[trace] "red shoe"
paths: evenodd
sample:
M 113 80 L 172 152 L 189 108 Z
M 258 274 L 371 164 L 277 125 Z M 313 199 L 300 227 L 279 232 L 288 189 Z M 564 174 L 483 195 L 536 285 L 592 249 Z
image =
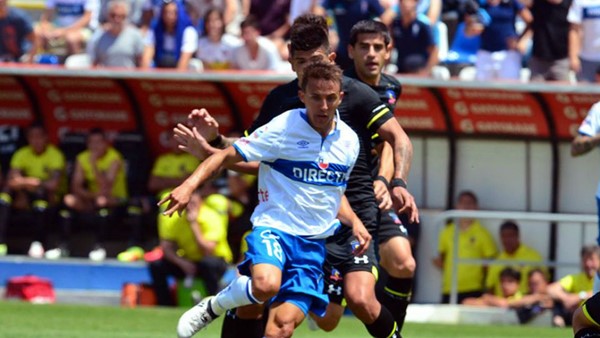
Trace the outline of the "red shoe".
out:
M 162 249 L 158 246 L 152 250 L 144 254 L 144 260 L 147 262 L 151 262 L 159 260 L 163 257 L 163 253 Z

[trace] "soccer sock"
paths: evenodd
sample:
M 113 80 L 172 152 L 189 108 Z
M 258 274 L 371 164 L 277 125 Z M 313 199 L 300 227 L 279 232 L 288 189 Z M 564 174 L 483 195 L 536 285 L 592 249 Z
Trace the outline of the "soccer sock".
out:
M 264 318 L 256 319 L 243 319 L 236 315 L 236 308 L 228 310 L 224 318 L 221 333 L 221 338 L 237 338 L 241 337 L 250 338 L 263 338 L 265 327 L 264 322 L 265 324 Z
M 381 304 L 387 308 L 392 314 L 398 326 L 398 331 L 401 331 L 405 320 L 407 307 L 409 303 L 411 294 L 413 279 L 411 278 L 396 278 L 388 275 L 386 286 L 383 289 L 377 293 L 377 297 Z
M 371 335 L 376 338 L 399 338 L 401 337 L 396 323 L 391 313 L 385 306 L 381 306 L 381 310 L 379 315 L 373 323 L 369 324 L 365 324 L 366 329 Z
M 246 305 L 262 303 L 253 296 L 251 287 L 252 283 L 251 279 L 247 276 L 241 276 L 236 279 L 228 286 L 218 293 L 210 302 L 210 310 L 217 316 L 222 315 L 226 310 Z
M 574 338 L 600 338 L 600 330 L 597 328 L 585 328 L 580 330 L 575 334 Z

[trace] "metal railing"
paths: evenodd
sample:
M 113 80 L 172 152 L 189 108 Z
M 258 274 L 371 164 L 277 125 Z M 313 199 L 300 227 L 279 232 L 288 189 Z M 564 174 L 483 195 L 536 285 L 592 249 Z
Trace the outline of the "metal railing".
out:
M 563 222 L 568 223 L 579 223 L 581 227 L 591 223 L 598 224 L 598 215 L 582 214 L 546 213 L 526 212 L 515 212 L 483 211 L 449 210 L 441 213 L 435 219 L 436 229 L 440 229 L 446 224 L 448 220 L 452 220 L 454 224 L 458 224 L 457 219 L 464 218 L 502 220 L 527 221 L 554 222 L 559 223 Z M 458 254 L 459 232 L 457 227 L 455 227 L 453 242 L 453 256 L 451 276 L 451 283 L 450 304 L 456 304 L 458 296 L 458 263 L 464 263 L 487 264 L 492 263 L 496 264 L 505 263 L 529 263 L 542 264 L 546 266 L 571 266 L 575 264 L 571 263 L 559 262 L 550 260 L 533 262 L 524 260 L 514 260 L 508 261 L 504 260 L 484 259 L 459 259 Z

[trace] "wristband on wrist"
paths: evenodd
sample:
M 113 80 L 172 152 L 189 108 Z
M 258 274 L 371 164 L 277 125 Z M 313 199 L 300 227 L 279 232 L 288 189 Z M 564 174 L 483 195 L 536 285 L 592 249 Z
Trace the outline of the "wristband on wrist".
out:
M 407 185 L 405 181 L 401 178 L 393 178 L 391 182 L 391 186 L 392 188 L 397 187 L 401 187 L 407 189 Z
M 389 182 L 384 176 L 380 175 L 379 175 L 377 176 L 376 176 L 374 180 L 378 180 L 384 183 L 385 185 L 389 187 L 390 183 Z
M 209 145 L 213 147 L 219 148 L 223 141 L 223 136 L 220 134 L 218 134 L 216 138 L 209 142 Z

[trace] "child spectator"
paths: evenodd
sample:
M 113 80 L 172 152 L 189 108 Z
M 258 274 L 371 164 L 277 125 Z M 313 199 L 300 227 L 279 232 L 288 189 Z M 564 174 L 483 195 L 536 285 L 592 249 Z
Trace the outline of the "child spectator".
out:
M 523 296 L 519 289 L 521 278 L 521 273 L 513 268 L 507 267 L 500 271 L 498 283 L 500 286 L 501 291 L 500 295 L 497 295 L 486 293 L 479 297 L 474 298 L 470 297 L 465 299 L 462 304 L 474 306 L 486 306 L 506 308 L 514 307 L 514 302 L 520 300 Z
M 205 69 L 215 70 L 231 68 L 231 62 L 233 55 L 233 50 L 237 47 L 241 45 L 241 41 L 236 37 L 229 34 L 225 33 L 225 23 L 223 18 L 223 14 L 220 10 L 213 8 L 207 12 L 203 21 L 204 25 L 205 36 L 200 38 L 198 44 L 198 50 L 195 56 L 201 60 Z

